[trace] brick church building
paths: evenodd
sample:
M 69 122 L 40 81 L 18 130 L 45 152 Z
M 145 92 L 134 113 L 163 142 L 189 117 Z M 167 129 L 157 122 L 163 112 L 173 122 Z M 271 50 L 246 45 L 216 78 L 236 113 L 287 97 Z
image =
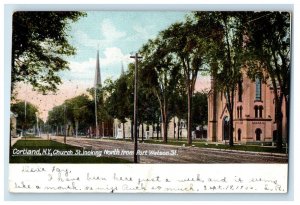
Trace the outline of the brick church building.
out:
M 276 141 L 276 128 L 275 113 L 274 90 L 269 82 L 264 83 L 261 79 L 257 78 L 253 82 L 244 72 L 242 81 L 238 84 L 234 100 L 233 123 L 233 137 L 234 143 L 243 144 L 264 144 L 266 145 L 271 144 Z M 227 143 L 229 140 L 229 134 L 228 130 L 229 122 L 229 114 L 226 107 L 226 101 L 225 96 L 218 92 L 214 92 L 214 81 L 212 78 L 211 89 L 208 96 L 208 141 L 213 142 Z M 285 101 L 283 101 L 282 109 L 283 119 L 283 142 L 286 142 L 287 136 L 287 124 L 285 108 Z

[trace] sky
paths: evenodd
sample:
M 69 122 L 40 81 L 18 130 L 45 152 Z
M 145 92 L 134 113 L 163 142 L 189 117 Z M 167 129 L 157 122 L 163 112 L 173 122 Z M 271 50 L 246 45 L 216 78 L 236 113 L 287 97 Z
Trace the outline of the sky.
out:
M 82 18 L 71 26 L 70 35 L 71 35 L 70 42 L 77 50 L 77 55 L 67 59 L 70 63 L 71 72 L 67 71 L 61 73 L 62 79 L 75 81 L 92 86 L 95 69 L 95 64 L 96 52 L 99 47 L 101 73 L 103 81 L 109 77 L 115 79 L 120 75 L 122 62 L 123 63 L 125 71 L 128 64 L 134 60 L 130 58 L 130 54 L 137 52 L 150 38 L 155 38 L 160 31 L 166 28 L 173 23 L 184 20 L 185 12 L 120 12 L 112 12 L 106 11 L 100 12 L 94 11 L 96 12 L 87 12 L 87 17 Z
M 20 84 L 17 88 L 18 94 L 17 98 L 31 102 L 39 108 L 40 116 L 44 121 L 47 119 L 47 113 L 55 106 L 62 104 L 64 100 L 86 92 L 86 89 L 93 86 L 95 73 L 97 48 L 99 50 L 101 77 L 103 82 L 108 78 L 116 79 L 120 76 L 122 65 L 123 65 L 125 72 L 128 64 L 134 60 L 130 58 L 130 55 L 138 51 L 148 40 L 156 37 L 160 31 L 165 29 L 173 23 L 183 21 L 188 12 L 175 12 L 159 11 L 155 12 L 143 11 L 137 11 L 133 12 L 125 11 L 114 12 L 108 11 L 94 11 L 87 12 L 87 16 L 80 19 L 76 23 L 71 23 L 68 32 L 70 44 L 74 46 L 77 51 L 75 55 L 66 59 L 69 63 L 70 69 L 58 73 L 64 83 L 58 87 L 59 91 L 54 95 L 43 95 L 33 91 L 29 85 Z M 204 77 L 196 82 L 196 89 L 209 86 L 209 77 Z

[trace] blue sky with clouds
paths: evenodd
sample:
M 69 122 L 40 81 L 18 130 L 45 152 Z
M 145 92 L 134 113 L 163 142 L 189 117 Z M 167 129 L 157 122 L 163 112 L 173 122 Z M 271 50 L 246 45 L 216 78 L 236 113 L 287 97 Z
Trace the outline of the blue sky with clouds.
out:
M 93 86 L 96 55 L 97 48 L 99 47 L 100 61 L 102 81 L 109 77 L 115 79 L 120 75 L 121 69 L 121 65 L 122 61 L 126 71 L 127 64 L 133 60 L 129 58 L 131 52 L 132 53 L 140 49 L 142 45 L 148 41 L 148 39 L 153 38 L 162 30 L 163 30 L 173 23 L 184 20 L 184 18 L 187 12 L 171 12 L 163 11 L 159 12 L 139 11 L 134 12 L 124 11 L 115 12 L 107 11 L 94 11 L 90 12 L 87 12 L 87 16 L 82 18 L 76 22 L 71 24 L 70 35 L 70 43 L 77 48 L 77 55 L 68 58 L 70 65 L 70 70 L 61 73 L 63 80 L 89 86 Z

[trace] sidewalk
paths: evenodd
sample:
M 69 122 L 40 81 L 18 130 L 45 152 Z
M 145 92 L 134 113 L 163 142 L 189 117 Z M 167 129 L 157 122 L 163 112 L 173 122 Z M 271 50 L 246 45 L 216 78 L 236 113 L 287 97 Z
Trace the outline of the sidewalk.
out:
M 11 138 L 11 147 L 19 140 L 22 138 L 20 137 L 16 137 L 18 138 Z

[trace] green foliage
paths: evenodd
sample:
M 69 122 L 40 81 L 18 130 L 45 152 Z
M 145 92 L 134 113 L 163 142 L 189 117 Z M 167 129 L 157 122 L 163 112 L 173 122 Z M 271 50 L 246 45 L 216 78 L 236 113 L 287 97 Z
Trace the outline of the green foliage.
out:
M 57 91 L 57 85 L 61 83 L 61 80 L 57 73 L 62 70 L 68 69 L 68 64 L 64 57 L 76 54 L 75 53 L 75 48 L 70 45 L 68 41 L 69 37 L 67 33 L 69 23 L 76 21 L 85 14 L 81 12 L 34 12 L 21 11 L 13 13 L 12 48 L 12 60 L 11 64 L 12 70 L 12 76 L 11 80 L 12 92 L 16 82 L 25 82 L 31 84 L 33 88 L 44 93 L 48 91 Z
M 192 114 L 192 121 L 193 123 L 192 126 L 194 130 L 198 125 L 204 126 L 205 125 L 207 125 L 208 115 L 208 106 L 207 93 L 203 92 L 197 92 L 193 95 Z
M 286 12 L 249 12 L 247 16 L 248 20 L 246 27 L 248 36 L 246 48 L 247 48 L 249 59 L 247 63 L 248 67 L 248 75 L 252 76 L 252 78 L 258 73 L 264 73 L 267 79 L 271 83 L 274 90 L 275 109 L 276 111 L 275 118 L 277 129 L 277 147 L 280 151 L 282 147 L 282 111 L 283 99 L 285 99 L 286 109 L 286 119 L 288 125 L 289 119 L 289 106 L 290 84 L 290 72 L 291 64 L 290 66 L 291 54 L 291 22 L 290 13 Z M 289 133 L 289 129 L 287 125 L 287 136 Z
M 125 74 L 121 75 L 119 79 L 112 83 L 106 88 L 111 92 L 109 97 L 106 99 L 105 106 L 105 107 L 111 117 L 119 119 L 122 123 L 126 123 L 126 118 L 129 118 L 132 112 L 130 109 L 131 107 L 130 103 L 131 91 L 129 89 L 127 76 Z
M 17 129 L 23 129 L 25 130 L 33 127 L 36 123 L 37 117 L 36 119 L 36 114 L 38 111 L 37 107 L 34 105 L 28 102 L 25 103 L 24 101 L 19 101 L 19 102 L 12 104 L 11 105 L 11 111 L 16 114 L 18 115 L 17 118 Z
M 94 121 L 94 105 L 92 100 L 87 95 L 83 94 L 70 99 L 68 99 L 61 105 L 54 107 L 50 112 L 49 110 L 47 122 L 52 128 L 56 128 L 58 126 L 64 126 L 65 124 L 66 123 L 71 122 L 74 128 L 77 124 L 79 126 L 77 127 L 79 131 L 85 132 L 88 128 Z
M 188 144 L 192 144 L 191 128 L 192 130 L 192 97 L 195 87 L 195 85 L 199 71 L 207 69 L 208 61 L 208 51 L 211 46 L 211 42 L 207 40 L 207 34 L 211 32 L 210 27 L 199 26 L 196 21 L 192 18 L 187 18 L 185 22 L 182 22 L 173 24 L 168 28 L 161 32 L 162 37 L 166 45 L 167 51 L 174 61 L 180 65 L 182 75 L 184 79 L 184 83 L 187 95 L 187 122 Z
M 58 126 L 63 124 L 64 122 L 64 106 L 62 105 L 58 106 L 56 106 L 51 110 L 48 112 L 48 116 L 47 123 L 52 126 Z
M 165 40 L 164 40 L 162 35 L 159 35 L 156 39 L 150 40 L 144 45 L 141 50 L 141 55 L 143 56 L 143 60 L 141 64 L 141 74 L 142 84 L 144 88 L 144 91 L 150 99 L 142 101 L 149 103 L 153 102 L 155 98 L 157 102 L 151 106 L 145 107 L 144 111 L 150 110 L 148 117 L 149 117 L 155 120 L 155 115 L 159 115 L 159 113 L 155 114 L 155 110 L 151 110 L 151 107 L 155 109 L 159 104 L 160 114 L 162 118 L 164 138 L 165 142 L 167 141 L 167 128 L 170 120 L 174 113 L 172 108 L 175 108 L 174 104 L 176 96 L 178 96 L 177 87 L 178 83 L 182 77 L 180 74 L 180 64 L 173 58 L 172 53 L 170 53 Z
M 234 98 L 238 84 L 242 77 L 241 70 L 245 62 L 244 57 L 245 57 L 244 40 L 244 20 L 242 12 L 195 12 L 195 16 L 200 26 L 207 25 L 208 34 L 207 38 L 210 43 L 208 48 L 208 56 L 210 59 L 208 62 L 210 67 L 211 73 L 214 79 L 213 89 L 217 92 L 221 92 L 225 96 L 226 102 L 226 107 L 229 114 L 229 136 L 230 146 L 233 146 L 233 120 Z M 210 26 L 206 23 L 210 21 Z

